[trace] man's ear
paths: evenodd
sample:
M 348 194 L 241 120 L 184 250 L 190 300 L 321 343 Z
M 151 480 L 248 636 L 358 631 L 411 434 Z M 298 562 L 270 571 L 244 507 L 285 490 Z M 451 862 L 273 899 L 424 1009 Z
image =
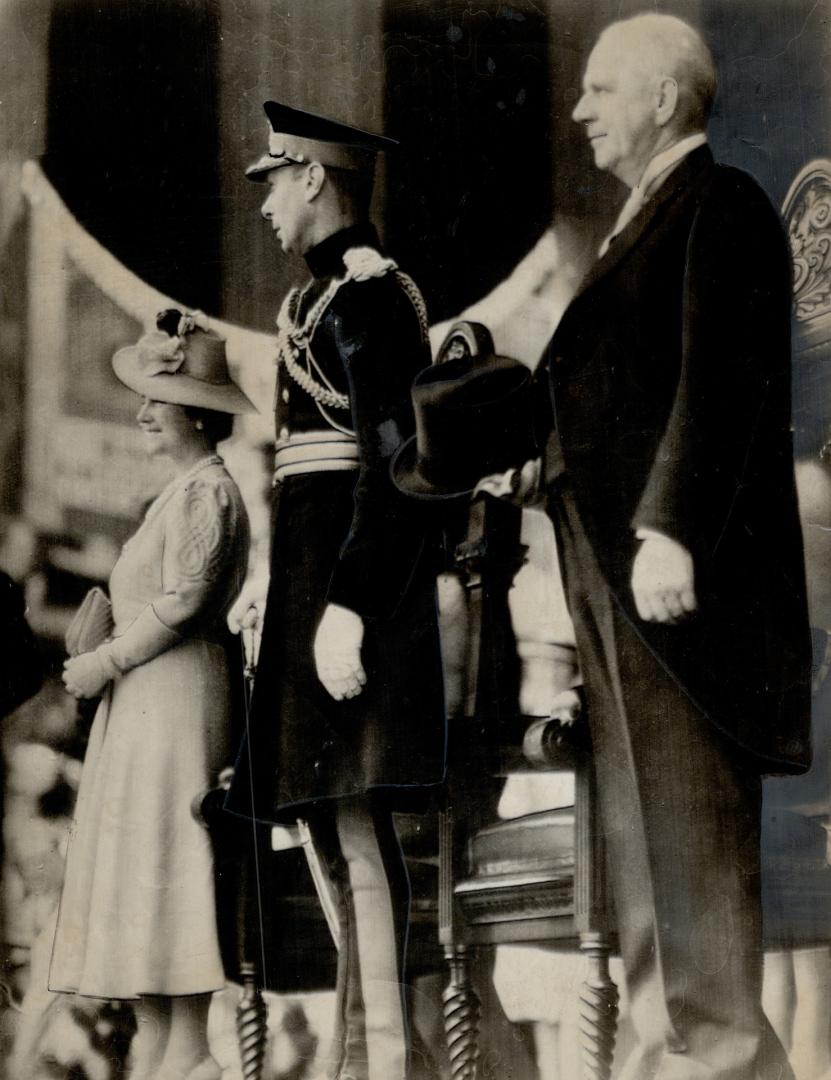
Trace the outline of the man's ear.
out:
M 656 92 L 656 109 L 655 116 L 658 126 L 665 126 L 675 115 L 677 109 L 679 94 L 679 90 L 677 80 L 670 76 L 662 76 L 658 81 Z
M 306 171 L 305 186 L 305 197 L 307 202 L 311 202 L 318 196 L 324 185 L 326 178 L 326 172 L 324 166 L 318 162 L 311 162 L 307 167 Z

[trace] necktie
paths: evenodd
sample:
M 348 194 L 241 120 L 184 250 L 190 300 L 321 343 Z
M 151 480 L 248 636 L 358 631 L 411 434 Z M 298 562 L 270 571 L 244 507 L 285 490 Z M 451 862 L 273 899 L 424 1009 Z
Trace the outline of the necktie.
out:
M 624 204 L 612 229 L 602 242 L 598 253 L 600 258 L 604 257 L 609 249 L 611 243 L 634 218 L 643 206 L 646 200 L 645 190 L 639 185 L 630 191 L 629 196 Z

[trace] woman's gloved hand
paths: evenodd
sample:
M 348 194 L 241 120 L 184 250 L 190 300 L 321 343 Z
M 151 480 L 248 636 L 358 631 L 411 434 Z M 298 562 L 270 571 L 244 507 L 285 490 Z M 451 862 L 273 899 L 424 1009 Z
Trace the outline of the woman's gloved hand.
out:
M 62 677 L 66 690 L 77 699 L 90 698 L 99 695 L 109 681 L 111 677 L 96 652 L 88 652 L 67 660 L 64 664 L 64 669 Z

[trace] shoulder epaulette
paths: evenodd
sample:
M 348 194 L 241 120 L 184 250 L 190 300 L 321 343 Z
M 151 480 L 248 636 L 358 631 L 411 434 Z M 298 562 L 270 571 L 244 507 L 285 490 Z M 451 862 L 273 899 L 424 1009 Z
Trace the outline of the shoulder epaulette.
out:
M 391 271 L 397 270 L 397 263 L 369 246 L 349 248 L 343 255 L 343 261 L 346 268 L 346 274 L 342 282 L 354 280 L 359 282 L 382 277 Z
M 392 272 L 400 285 L 412 303 L 418 316 L 423 342 L 429 342 L 429 325 L 426 307 L 422 294 L 413 279 L 399 269 L 396 262 L 372 248 L 364 246 L 348 249 L 342 258 L 347 272 L 339 281 L 339 286 L 350 281 L 362 282 L 375 278 L 380 278 Z

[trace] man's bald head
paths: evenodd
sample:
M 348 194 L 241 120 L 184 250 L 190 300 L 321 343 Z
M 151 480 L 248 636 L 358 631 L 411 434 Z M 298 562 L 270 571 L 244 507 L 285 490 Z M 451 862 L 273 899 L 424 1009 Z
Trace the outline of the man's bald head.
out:
M 675 122 L 681 135 L 703 130 L 709 119 L 717 86 L 717 71 L 711 52 L 700 34 L 689 24 L 680 18 L 666 14 L 645 12 L 611 24 L 602 32 L 597 44 L 613 41 L 623 60 L 639 66 L 645 75 L 656 77 L 667 76 L 676 80 L 679 92 Z
M 588 59 L 583 82 L 583 93 L 572 114 L 574 120 L 584 124 L 599 168 L 610 171 L 630 187 L 635 187 L 650 159 L 685 136 L 705 129 L 715 92 L 716 78 L 714 62 L 701 36 L 683 20 L 671 16 L 647 13 L 611 24 L 602 33 Z

